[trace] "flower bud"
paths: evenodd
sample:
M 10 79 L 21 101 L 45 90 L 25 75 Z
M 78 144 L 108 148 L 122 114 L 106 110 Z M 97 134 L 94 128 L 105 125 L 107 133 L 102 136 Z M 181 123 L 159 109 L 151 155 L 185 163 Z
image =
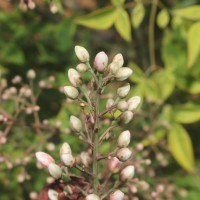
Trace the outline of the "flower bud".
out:
M 120 98 L 125 98 L 128 94 L 130 90 L 130 85 L 131 84 L 127 83 L 121 87 L 117 89 L 117 93 Z
M 100 200 L 100 196 L 99 198 L 96 194 L 90 194 L 86 196 L 86 200 Z
M 117 153 L 117 157 L 119 160 L 124 162 L 124 161 L 128 160 L 131 156 L 132 153 L 130 149 L 126 148 L 122 148 L 118 150 Z
M 119 102 L 117 106 L 118 109 L 123 112 L 127 110 L 128 108 L 128 103 L 124 100 L 123 100 Z
M 77 57 L 81 62 L 85 62 L 89 61 L 89 53 L 88 52 L 84 47 L 80 46 L 76 45 L 78 46 L 75 46 L 75 53 Z
M 80 120 L 81 119 L 76 118 L 78 117 L 72 116 L 70 118 L 70 125 L 73 131 L 80 132 L 81 132 L 82 128 L 82 124 Z
M 108 109 L 113 105 L 114 105 L 114 100 L 112 99 L 108 99 L 106 105 L 107 110 Z
M 47 168 L 50 164 L 55 162 L 53 158 L 48 154 L 43 152 L 36 152 L 36 154 L 35 155 L 37 160 L 42 166 Z
M 120 68 L 123 66 L 124 62 L 124 61 L 123 57 L 121 53 L 119 53 L 115 55 L 113 59 L 113 61 L 115 64 L 116 62 L 119 67 Z
M 89 166 L 91 162 L 91 156 L 87 153 L 89 152 L 82 152 L 80 155 L 80 159 L 82 163 L 85 167 L 89 167 Z
M 112 74 L 115 74 L 120 67 L 117 63 L 113 62 L 111 62 L 108 67 L 108 68 Z
M 109 159 L 108 166 L 109 170 L 114 173 L 115 173 L 119 170 L 120 162 L 118 158 L 117 157 L 113 157 L 110 161 Z
M 49 189 L 48 192 L 48 199 L 51 200 L 58 200 L 58 192 L 52 189 Z
M 88 69 L 87 65 L 83 63 L 81 63 L 76 66 L 77 71 L 81 73 L 82 72 L 86 72 Z
M 33 69 L 29 69 L 31 70 L 28 70 L 27 74 L 27 78 L 31 80 L 35 79 L 36 75 L 35 71 Z
M 61 177 L 62 171 L 60 167 L 54 163 L 52 163 L 48 166 L 48 170 L 50 174 L 53 178 L 58 179 Z
M 133 178 L 135 170 L 134 166 L 132 165 L 130 165 L 126 167 L 121 171 L 120 175 L 120 179 L 123 181 L 127 181 Z
M 77 98 L 79 94 L 78 90 L 74 87 L 72 86 L 64 86 L 64 92 L 67 97 L 74 100 L 77 99 Z
M 130 111 L 125 111 L 121 116 L 121 120 L 124 124 L 128 124 L 132 119 L 133 117 L 133 113 Z
M 130 131 L 128 130 L 124 131 L 120 134 L 120 135 L 118 139 L 118 147 L 122 148 L 123 147 L 127 147 L 129 145 L 131 137 Z
M 110 196 L 109 200 L 123 200 L 124 198 L 124 193 L 119 190 L 116 190 L 116 191 L 110 194 Z
M 126 80 L 129 76 L 131 76 L 133 72 L 132 69 L 131 69 L 127 67 L 123 67 L 119 69 L 118 69 L 115 75 L 115 76 L 118 81 L 122 81 Z
M 78 87 L 81 83 L 82 82 L 81 79 L 80 75 L 75 69 L 71 68 L 70 68 L 68 72 L 68 77 L 70 82 L 74 87 Z
M 65 144 L 64 142 L 61 148 L 60 149 L 60 153 L 59 151 L 60 156 L 63 154 L 72 154 L 72 152 L 69 144 L 65 142 Z
M 135 110 L 138 106 L 140 104 L 141 98 L 139 96 L 135 96 L 131 98 L 128 100 L 128 110 L 131 111 Z
M 73 167 L 75 163 L 75 158 L 70 154 L 62 154 L 60 157 L 62 162 L 68 167 Z
M 105 52 L 102 51 L 100 52 L 96 55 L 94 62 L 94 65 L 97 71 L 99 72 L 103 72 L 107 66 L 108 64 L 108 57 L 105 53 Z

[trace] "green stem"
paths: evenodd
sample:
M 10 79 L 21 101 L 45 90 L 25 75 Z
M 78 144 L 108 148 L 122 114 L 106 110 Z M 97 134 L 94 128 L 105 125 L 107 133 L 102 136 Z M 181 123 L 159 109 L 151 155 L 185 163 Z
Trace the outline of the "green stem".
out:
M 80 86 L 79 88 L 81 92 L 82 92 L 90 106 L 92 109 L 92 104 L 90 99 L 89 96 L 88 96 L 86 91 Z
M 86 62 L 86 64 L 89 69 L 89 70 L 92 74 L 97 84 L 98 84 L 98 79 L 92 68 L 93 67 L 91 67 L 89 62 Z

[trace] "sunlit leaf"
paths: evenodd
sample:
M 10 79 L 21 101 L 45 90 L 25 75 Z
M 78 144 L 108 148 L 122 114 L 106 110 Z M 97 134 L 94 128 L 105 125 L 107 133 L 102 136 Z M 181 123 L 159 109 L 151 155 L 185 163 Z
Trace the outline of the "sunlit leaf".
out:
M 124 0 L 111 0 L 112 4 L 116 6 L 121 5 L 126 1 Z
M 134 63 L 130 63 L 129 66 L 133 71 L 133 73 L 129 79 L 134 82 L 139 83 L 144 76 L 143 72 L 139 66 L 138 66 Z
M 145 97 L 151 101 L 156 102 L 160 100 L 160 92 L 159 88 L 157 84 L 154 80 L 150 79 L 146 80 L 145 81 L 144 89 L 145 91 Z
M 145 14 L 145 9 L 142 3 L 137 3 L 135 7 L 133 9 L 131 13 L 131 19 L 133 27 L 137 29 L 140 25 L 144 18 Z
M 160 28 L 164 28 L 168 25 L 170 17 L 169 18 L 169 14 L 167 10 L 168 9 L 163 9 L 158 13 L 157 20 L 157 24 Z
M 179 164 L 185 169 L 189 172 L 193 172 L 194 170 L 194 156 L 192 144 L 191 140 L 187 132 L 181 125 L 177 124 L 173 123 L 175 124 L 172 124 L 170 132 L 168 134 L 168 144 L 171 152 L 174 157 Z

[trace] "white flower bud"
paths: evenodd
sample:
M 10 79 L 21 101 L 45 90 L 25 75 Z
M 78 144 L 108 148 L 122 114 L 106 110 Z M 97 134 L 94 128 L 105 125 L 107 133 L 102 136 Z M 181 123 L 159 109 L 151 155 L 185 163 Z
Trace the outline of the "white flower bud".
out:
M 63 154 L 72 154 L 72 152 L 69 144 L 65 142 L 65 144 L 64 142 L 60 149 L 60 153 L 59 151 L 60 156 Z
M 108 57 L 105 53 L 105 52 L 102 51 L 100 52 L 96 55 L 94 62 L 94 65 L 97 71 L 99 72 L 103 72 L 107 66 L 108 64 Z
M 74 87 L 72 86 L 64 86 L 64 92 L 67 97 L 74 100 L 77 99 L 77 98 L 79 94 L 78 90 Z
M 123 100 L 119 102 L 117 106 L 118 109 L 123 112 L 127 110 L 128 108 L 128 103 L 124 100 Z
M 78 58 L 81 62 L 85 62 L 89 61 L 89 53 L 88 52 L 84 47 L 80 46 L 75 46 L 75 53 Z
M 80 132 L 82 129 L 82 124 L 80 120 L 81 119 L 76 118 L 78 117 L 72 116 L 70 118 L 70 125 L 73 131 Z
M 128 148 L 122 148 L 118 150 L 117 153 L 117 157 L 119 160 L 124 162 L 124 161 L 128 160 L 131 156 L 132 153 L 130 149 Z
M 68 167 L 73 167 L 75 163 L 75 158 L 70 154 L 62 154 L 60 157 L 62 162 Z
M 132 75 L 133 72 L 132 69 L 131 69 L 127 67 L 123 67 L 119 69 L 118 69 L 115 75 L 116 79 L 119 81 L 124 81 L 125 80 Z
M 87 65 L 83 63 L 81 63 L 76 66 L 77 71 L 81 73 L 82 72 L 86 72 L 88 69 Z
M 128 124 L 132 119 L 133 117 L 133 113 L 130 111 L 125 111 L 121 116 L 121 120 L 124 124 Z
M 33 69 L 29 69 L 31 70 L 28 70 L 27 74 L 27 78 L 32 80 L 35 79 L 36 75 L 35 71 Z
M 127 101 L 128 103 L 128 110 L 132 111 L 136 109 L 140 103 L 141 99 L 139 96 L 135 96 L 131 98 Z
M 48 167 L 50 164 L 55 162 L 53 158 L 48 154 L 43 152 L 36 152 L 35 156 L 36 156 L 38 162 L 44 167 Z
M 109 159 L 108 166 L 109 170 L 114 173 L 115 173 L 119 170 L 120 162 L 118 158 L 117 157 L 113 157 L 110 161 Z
M 48 166 L 48 170 L 50 174 L 53 178 L 58 179 L 61 177 L 62 171 L 60 167 L 54 163 L 52 163 Z
M 55 190 L 51 189 L 49 189 L 48 192 L 48 196 L 49 200 L 58 200 L 58 194 Z
M 108 99 L 106 105 L 107 110 L 108 109 L 113 105 L 114 105 L 114 100 L 112 99 Z
M 100 196 L 99 198 L 96 194 L 90 194 L 86 196 L 86 200 L 100 200 Z
M 135 170 L 134 166 L 132 165 L 130 165 L 126 167 L 121 171 L 120 175 L 120 179 L 123 181 L 127 181 L 133 178 Z
M 128 94 L 130 90 L 130 85 L 131 84 L 127 83 L 121 87 L 117 89 L 117 93 L 120 98 L 125 98 Z
M 114 56 L 113 61 L 115 64 L 116 62 L 120 69 L 123 65 L 124 63 L 124 61 L 123 57 L 121 53 L 118 53 L 118 54 Z
M 116 70 L 119 70 L 120 66 L 116 63 L 115 62 L 111 62 L 108 66 L 108 68 L 112 74 L 114 74 L 118 71 Z
M 129 145 L 131 137 L 130 131 L 128 130 L 124 131 L 120 134 L 120 135 L 118 139 L 118 147 L 122 148 L 123 147 L 127 147 Z
M 91 162 L 91 156 L 87 153 L 89 152 L 82 152 L 80 155 L 80 159 L 82 163 L 85 167 L 89 167 L 89 166 Z
M 77 87 L 82 83 L 80 75 L 75 69 L 71 68 L 70 68 L 68 72 L 68 78 L 71 84 L 75 87 Z
M 124 193 L 119 190 L 116 190 L 116 191 L 110 194 L 110 196 L 109 200 L 123 200 L 124 198 Z

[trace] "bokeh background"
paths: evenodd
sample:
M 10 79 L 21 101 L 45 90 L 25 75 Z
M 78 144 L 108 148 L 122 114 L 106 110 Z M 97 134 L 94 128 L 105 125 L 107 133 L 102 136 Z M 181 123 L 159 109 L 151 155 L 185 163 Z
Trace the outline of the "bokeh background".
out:
M 198 200 L 200 196 L 200 147 L 200 55 L 200 5 L 198 0 L 68 0 L 33 0 L 28 4 L 18 0 L 1 0 L 0 5 L 0 156 L 0 200 L 34 199 L 36 195 L 46 183 L 47 173 L 37 168 L 34 152 L 43 149 L 58 158 L 57 153 L 62 142 L 67 141 L 71 144 L 74 152 L 79 152 L 83 147 L 74 136 L 69 134 L 69 114 L 78 114 L 79 110 L 75 103 L 66 100 L 61 88 L 69 83 L 67 79 L 67 70 L 71 67 L 75 67 L 78 63 L 74 53 L 74 45 L 84 46 L 89 52 L 92 59 L 100 51 L 105 51 L 108 55 L 111 62 L 114 55 L 119 52 L 123 54 L 126 66 L 132 68 L 134 72 L 130 79 L 132 89 L 129 96 L 138 95 L 142 97 L 142 104 L 132 123 L 127 126 L 132 132 L 132 147 L 142 142 L 145 147 L 142 153 L 153 161 L 150 169 L 141 169 L 140 174 L 150 185 L 149 191 L 156 183 L 166 183 L 166 196 L 162 199 L 193 200 Z M 32 94 L 24 97 L 20 97 L 20 88 L 31 89 Z M 27 77 L 27 72 L 33 68 L 36 74 L 34 81 Z M 25 102 L 23 108 L 19 107 L 21 99 Z M 148 199 L 148 196 L 142 196 L 139 191 L 140 199 Z M 117 89 L 118 85 L 113 84 L 110 90 Z M 29 110 L 36 105 L 35 110 Z

